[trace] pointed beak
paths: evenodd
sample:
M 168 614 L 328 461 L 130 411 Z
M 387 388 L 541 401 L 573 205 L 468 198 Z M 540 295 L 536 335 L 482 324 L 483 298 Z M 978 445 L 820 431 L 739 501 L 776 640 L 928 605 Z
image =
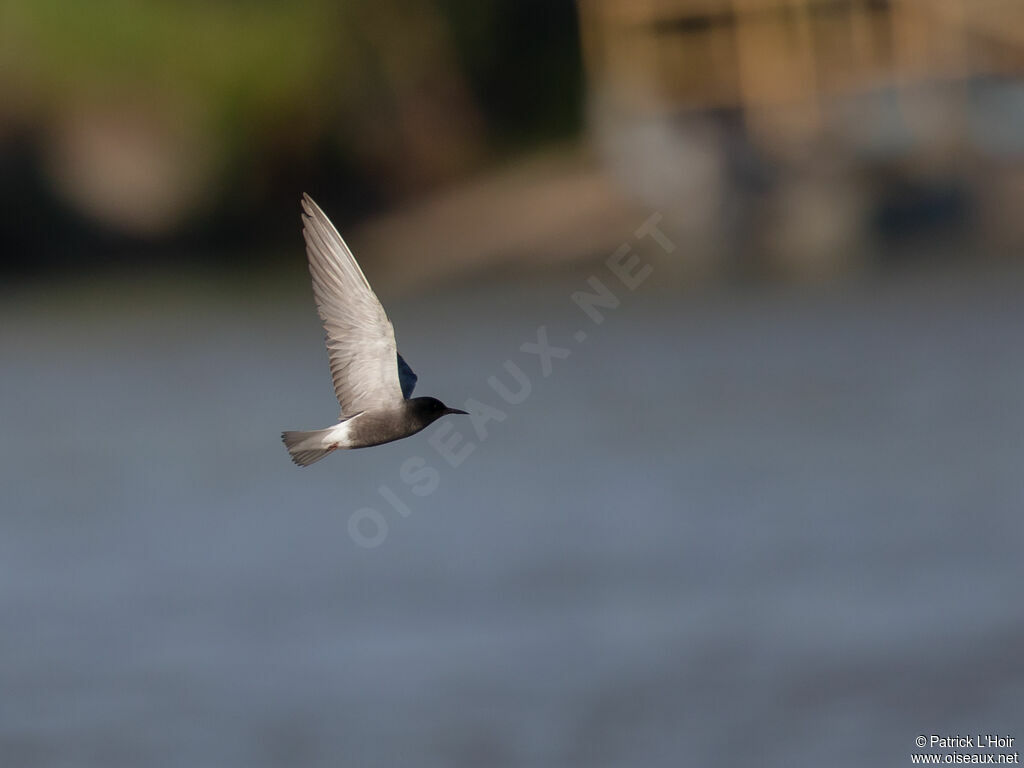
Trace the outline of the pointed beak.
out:
M 467 411 L 451 408 L 446 408 L 445 414 L 454 414 L 469 415 Z

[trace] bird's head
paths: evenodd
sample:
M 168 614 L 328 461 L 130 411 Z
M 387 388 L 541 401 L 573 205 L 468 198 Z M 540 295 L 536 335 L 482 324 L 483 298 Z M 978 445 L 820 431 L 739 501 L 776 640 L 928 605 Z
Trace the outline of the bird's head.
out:
M 454 414 L 458 414 L 469 415 L 466 411 L 448 407 L 444 403 L 437 399 L 432 397 L 420 397 L 414 398 L 409 401 L 418 415 L 429 422 L 435 421 L 445 415 Z

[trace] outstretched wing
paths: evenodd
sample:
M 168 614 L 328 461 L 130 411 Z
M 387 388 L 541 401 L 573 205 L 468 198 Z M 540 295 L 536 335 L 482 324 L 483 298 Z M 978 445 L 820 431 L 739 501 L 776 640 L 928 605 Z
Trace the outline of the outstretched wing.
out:
M 328 218 L 308 195 L 304 195 L 302 203 L 305 241 L 316 302 L 326 333 L 326 343 L 335 393 L 341 407 L 342 418 L 350 417 L 362 411 L 393 405 L 403 399 L 403 389 L 400 383 L 393 327 L 351 252 Z

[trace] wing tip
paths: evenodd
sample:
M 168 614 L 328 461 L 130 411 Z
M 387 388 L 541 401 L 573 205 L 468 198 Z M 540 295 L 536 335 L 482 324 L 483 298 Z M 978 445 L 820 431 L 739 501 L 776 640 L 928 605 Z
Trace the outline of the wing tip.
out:
M 301 202 L 303 211 L 300 217 L 303 227 L 303 234 L 308 246 L 311 245 L 310 240 L 310 236 L 313 230 L 319 228 L 324 228 L 323 222 L 328 221 L 327 217 L 308 193 L 303 192 Z
M 322 219 L 326 220 L 327 218 L 319 206 L 308 193 L 303 192 L 301 203 L 305 215 L 312 219 Z

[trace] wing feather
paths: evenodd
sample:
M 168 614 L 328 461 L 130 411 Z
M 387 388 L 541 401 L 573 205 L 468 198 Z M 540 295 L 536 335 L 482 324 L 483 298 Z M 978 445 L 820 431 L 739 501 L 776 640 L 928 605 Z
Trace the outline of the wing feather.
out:
M 326 343 L 335 393 L 341 407 L 342 419 L 363 411 L 393 405 L 404 398 L 398 371 L 396 344 L 392 325 L 349 248 L 324 213 L 308 195 L 303 195 L 303 231 L 316 303 L 326 334 Z

